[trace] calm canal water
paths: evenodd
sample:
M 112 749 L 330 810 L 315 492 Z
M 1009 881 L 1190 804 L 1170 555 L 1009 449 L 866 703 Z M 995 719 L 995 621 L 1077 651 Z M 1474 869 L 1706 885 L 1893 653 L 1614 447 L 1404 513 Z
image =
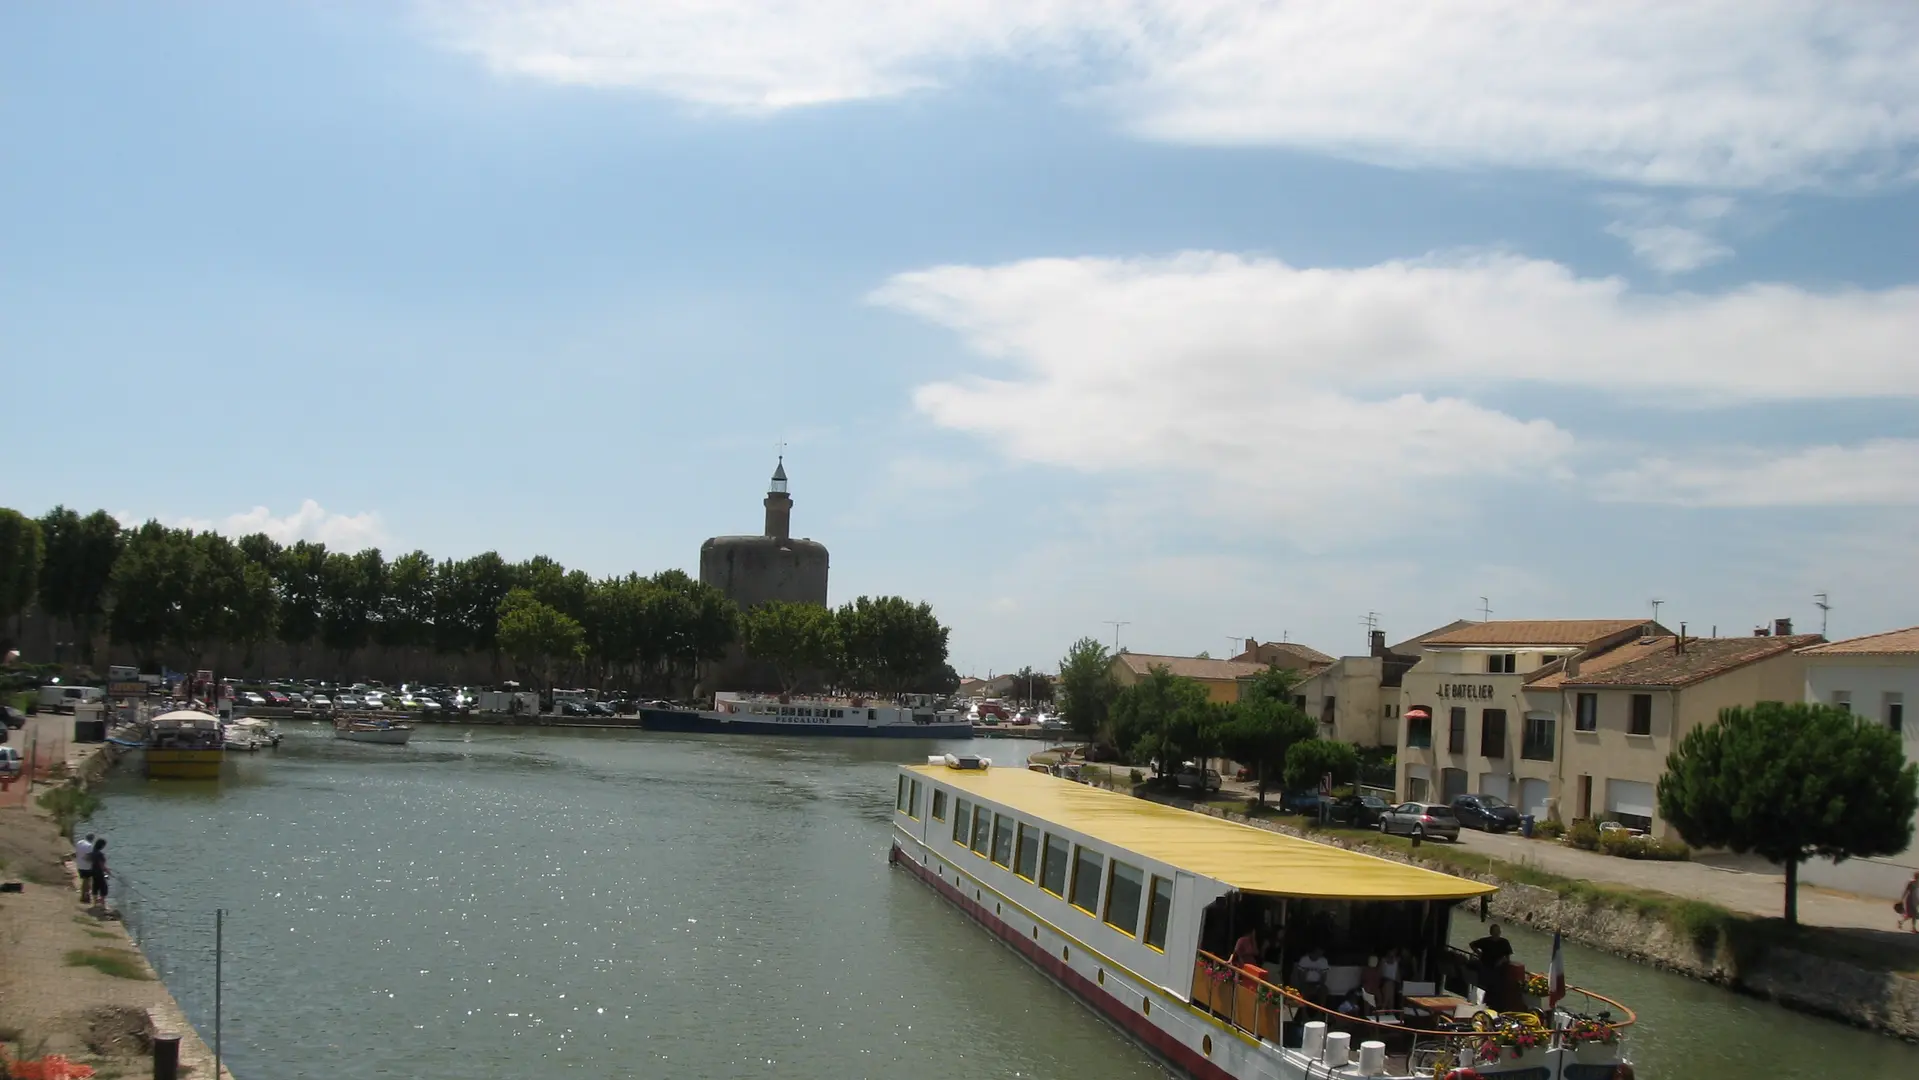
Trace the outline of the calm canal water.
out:
M 607 1076 L 902 1078 L 965 1070 L 978 1077 L 1161 1077 L 1153 1061 L 884 858 L 892 807 L 891 765 L 956 744 L 753 739 L 432 727 L 403 749 L 342 743 L 318 725 L 291 724 L 283 747 L 232 763 L 221 785 L 163 784 L 116 776 L 93 827 L 110 837 L 128 916 L 202 1034 L 213 1035 L 213 908 L 224 907 L 224 1047 L 241 1080 L 296 1078 Z M 1919 1075 L 1919 1050 L 1573 947 L 1569 976 L 1635 1005 L 1643 1018 L 1631 1045 L 1647 1080 L 1820 1077 Z M 963 745 L 1007 763 L 1039 744 L 996 741 Z M 1515 930 L 1527 966 L 1543 968 L 1547 941 Z

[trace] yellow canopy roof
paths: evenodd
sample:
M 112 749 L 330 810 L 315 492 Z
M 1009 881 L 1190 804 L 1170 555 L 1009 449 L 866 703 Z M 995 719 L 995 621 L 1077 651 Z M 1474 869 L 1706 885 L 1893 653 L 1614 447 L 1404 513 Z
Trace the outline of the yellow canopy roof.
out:
M 912 770 L 960 791 L 999 804 L 1042 823 L 1055 823 L 1121 850 L 1130 851 L 1224 883 L 1240 891 L 1301 898 L 1368 900 L 1458 900 L 1493 892 L 1497 887 L 1100 789 L 1026 769 L 996 768 L 980 771 L 921 764 Z

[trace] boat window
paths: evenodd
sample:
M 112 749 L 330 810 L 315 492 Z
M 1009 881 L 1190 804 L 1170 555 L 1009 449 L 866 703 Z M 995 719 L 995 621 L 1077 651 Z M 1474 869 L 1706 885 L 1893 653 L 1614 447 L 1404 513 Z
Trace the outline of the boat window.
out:
M 1041 887 L 1056 896 L 1064 896 L 1070 856 L 1070 842 L 1061 836 L 1048 834 L 1045 841 L 1045 854 L 1042 868 Z
M 1073 867 L 1070 898 L 1072 904 L 1089 914 L 1097 914 L 1103 862 L 1103 855 L 1082 846 L 1076 849 Z
M 898 783 L 898 792 L 896 798 L 896 811 L 903 812 L 907 810 L 908 780 L 906 776 L 900 775 Z
M 877 716 L 877 709 L 867 709 L 867 719 L 870 721 L 876 720 Z
M 1017 875 L 1029 881 L 1035 880 L 1039 858 L 1040 834 L 1038 830 L 1022 822 L 1017 829 L 1017 849 L 1014 870 Z
M 1164 951 L 1173 900 L 1173 882 L 1163 877 L 1153 877 L 1146 922 L 1145 941 L 1150 947 Z
M 957 799 L 955 805 L 955 814 L 953 824 L 952 838 L 955 843 L 964 844 L 968 842 L 971 818 L 971 810 L 969 802 L 964 799 Z
M 910 788 L 907 809 L 908 816 L 918 820 L 920 814 L 921 784 L 916 778 L 910 781 Z
M 1007 816 L 995 814 L 991 861 L 1001 866 L 1010 868 L 1013 857 L 1015 820 Z
M 1123 931 L 1130 937 L 1137 935 L 1139 914 L 1145 876 L 1140 868 L 1115 860 L 1111 862 L 1106 893 L 1104 921 Z
M 943 790 L 935 789 L 933 794 L 932 813 L 934 820 L 945 821 L 946 817 L 947 793 Z
M 982 856 L 988 855 L 992 814 L 986 808 L 975 805 L 973 812 L 973 818 L 971 848 L 974 852 Z

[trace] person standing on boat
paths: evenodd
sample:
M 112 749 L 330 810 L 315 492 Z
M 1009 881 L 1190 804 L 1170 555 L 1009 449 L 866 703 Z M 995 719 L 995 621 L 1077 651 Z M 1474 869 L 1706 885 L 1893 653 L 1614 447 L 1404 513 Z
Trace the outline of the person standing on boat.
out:
M 1253 966 L 1262 966 L 1261 950 L 1258 929 L 1255 927 L 1250 929 L 1236 941 L 1231 957 L 1231 964 L 1236 967 Z
M 1321 1006 L 1326 1005 L 1326 981 L 1330 966 L 1322 946 L 1316 945 L 1294 965 L 1294 975 L 1297 987 L 1308 1001 Z
M 1478 985 L 1489 994 L 1495 992 L 1502 965 L 1511 958 L 1513 950 L 1510 942 L 1503 937 L 1500 925 L 1495 923 L 1490 926 L 1488 936 L 1473 941 L 1469 947 L 1479 960 Z
M 94 862 L 95 835 L 90 833 L 83 838 L 74 842 L 75 865 L 80 891 L 80 903 L 85 904 L 90 902 L 92 891 L 92 873 Z
M 1397 995 L 1400 982 L 1400 960 L 1399 949 L 1395 947 L 1388 950 L 1381 959 L 1379 967 L 1380 992 L 1378 1000 L 1381 1010 L 1389 1010 L 1397 1008 Z

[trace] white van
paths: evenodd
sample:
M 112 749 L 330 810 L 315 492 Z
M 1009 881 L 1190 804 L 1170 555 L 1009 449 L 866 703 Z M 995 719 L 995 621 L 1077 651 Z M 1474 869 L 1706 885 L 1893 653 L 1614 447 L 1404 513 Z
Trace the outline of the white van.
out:
M 43 686 L 39 689 L 38 704 L 39 709 L 60 712 L 72 712 L 75 705 L 83 703 L 102 702 L 105 697 L 104 689 L 97 687 L 53 684 Z

